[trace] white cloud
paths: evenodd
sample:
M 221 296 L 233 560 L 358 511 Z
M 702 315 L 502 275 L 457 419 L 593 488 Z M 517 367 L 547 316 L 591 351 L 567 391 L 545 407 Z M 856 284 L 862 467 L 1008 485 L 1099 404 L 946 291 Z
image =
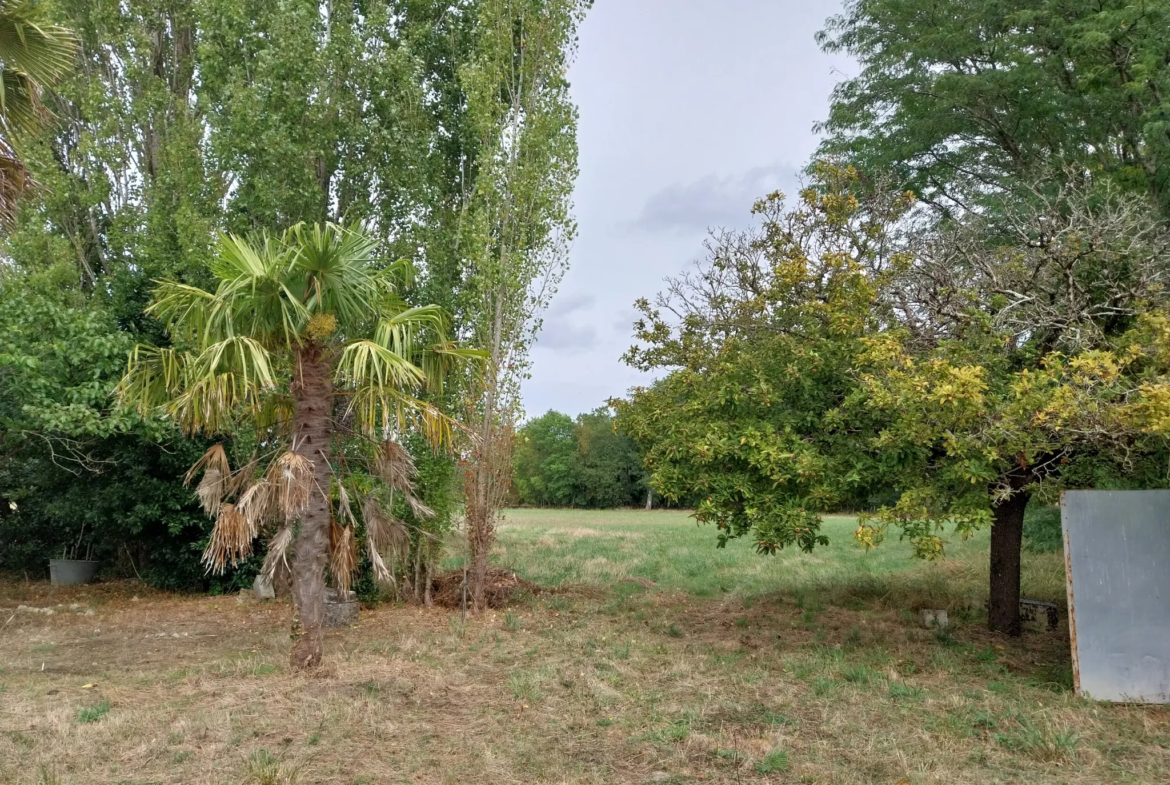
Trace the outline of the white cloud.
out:
M 580 294 L 567 297 L 555 299 L 544 318 L 542 328 L 537 337 L 536 348 L 554 350 L 571 354 L 587 351 L 593 348 L 597 341 L 597 331 L 593 324 L 578 324 L 572 317 L 575 313 L 591 311 L 595 302 L 595 297 L 590 294 Z
M 647 200 L 633 226 L 644 231 L 671 231 L 681 233 L 693 233 L 721 227 L 742 226 L 750 222 L 750 210 L 755 201 L 776 190 L 782 190 L 791 198 L 799 186 L 799 170 L 785 163 L 753 168 L 740 174 L 729 176 L 710 175 L 689 183 L 674 184 L 654 194 Z

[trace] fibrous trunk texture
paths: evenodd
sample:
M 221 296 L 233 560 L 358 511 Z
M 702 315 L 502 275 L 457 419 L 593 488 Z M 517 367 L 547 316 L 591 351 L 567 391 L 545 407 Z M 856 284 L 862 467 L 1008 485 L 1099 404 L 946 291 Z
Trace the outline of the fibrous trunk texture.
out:
M 991 536 L 990 566 L 989 626 L 994 631 L 1013 636 L 1021 635 L 1021 622 L 1019 611 L 1021 576 L 1021 554 L 1024 514 L 1030 494 L 1017 490 L 1011 497 L 1000 502 L 994 509 Z
M 329 497 L 330 479 L 332 385 L 329 361 L 317 346 L 301 348 L 293 393 L 295 410 L 294 417 L 293 450 L 311 463 L 313 486 L 310 490 L 308 503 L 300 517 L 300 525 L 294 549 L 293 580 L 293 596 L 303 635 L 294 643 L 290 663 L 295 670 L 313 668 L 321 663 L 323 655 L 325 570 L 329 556 L 331 514 Z

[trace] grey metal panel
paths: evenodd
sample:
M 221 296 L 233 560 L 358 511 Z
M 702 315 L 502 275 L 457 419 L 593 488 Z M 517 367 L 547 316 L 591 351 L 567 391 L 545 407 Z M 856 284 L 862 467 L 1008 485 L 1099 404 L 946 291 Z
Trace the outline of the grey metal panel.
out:
M 1131 702 L 1170 703 L 1170 491 L 1069 491 L 1062 494 L 1062 526 L 1064 534 L 1073 661 L 1078 693 L 1100 700 Z

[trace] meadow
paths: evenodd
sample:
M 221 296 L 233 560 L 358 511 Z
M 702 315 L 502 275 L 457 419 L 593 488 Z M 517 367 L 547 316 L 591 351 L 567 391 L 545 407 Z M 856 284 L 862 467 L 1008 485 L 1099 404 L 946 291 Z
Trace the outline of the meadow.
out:
M 326 667 L 309 676 L 287 670 L 291 613 L 285 603 L 162 594 L 126 582 L 58 590 L 36 581 L 0 585 L 0 783 L 462 783 L 470 778 L 495 783 L 890 783 L 1159 783 L 1170 769 L 1170 711 L 1163 707 L 1106 705 L 1077 698 L 1071 689 L 1067 628 L 1011 640 L 988 633 L 979 604 L 985 595 L 987 536 L 949 543 L 945 561 L 921 564 L 896 539 L 867 554 L 850 542 L 851 518 L 834 517 L 824 524 L 832 545 L 813 553 L 758 557 L 745 541 L 716 550 L 713 533 L 679 512 L 514 510 L 508 513 L 494 559 L 542 588 L 501 610 L 464 618 L 458 611 L 386 603 L 363 611 L 358 625 L 329 634 Z M 1024 554 L 1025 595 L 1065 603 L 1060 555 Z M 948 631 L 925 629 L 917 612 L 922 608 L 947 608 L 952 622 Z

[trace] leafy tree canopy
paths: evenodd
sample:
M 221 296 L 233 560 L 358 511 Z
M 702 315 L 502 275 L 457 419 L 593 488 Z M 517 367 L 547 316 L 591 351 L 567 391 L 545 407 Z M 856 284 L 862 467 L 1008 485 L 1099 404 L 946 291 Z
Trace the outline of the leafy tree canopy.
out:
M 822 542 L 816 511 L 865 506 L 862 501 L 888 491 L 893 497 L 857 531 L 859 542 L 874 546 L 889 525 L 898 525 L 924 558 L 942 555 L 941 527 L 951 523 L 963 536 L 992 522 L 992 625 L 1006 632 L 1018 632 L 1019 550 L 1024 508 L 1031 493 L 1050 499 L 1062 486 L 1110 477 L 1157 482 L 1148 470 L 1164 461 L 1166 378 L 1165 293 L 1159 283 L 1170 270 L 1170 236 L 1148 202 L 1087 186 L 1050 195 L 1044 190 L 1014 196 L 981 223 L 974 217 L 960 225 L 918 220 L 912 197 L 860 179 L 852 169 L 820 166 L 816 183 L 789 212 L 776 196 L 756 207 L 763 224 L 757 231 L 715 237 L 698 272 L 673 282 L 656 309 L 644 302 L 639 345 L 627 356 L 637 367 L 670 371 L 661 381 L 616 403 L 624 427 L 645 446 L 653 486 L 665 495 L 703 494 L 695 516 L 720 528 L 719 542 L 749 534 L 765 554 L 792 545 L 808 550 Z
M 626 360 L 639 369 L 671 371 L 649 388 L 636 388 L 628 400 L 614 400 L 622 427 L 643 445 L 653 488 L 669 500 L 697 498 L 696 519 L 718 526 L 720 546 L 732 537 L 751 536 L 760 552 L 768 554 L 792 545 L 807 551 L 822 542 L 817 511 L 850 505 L 868 493 L 874 478 L 897 456 L 867 452 L 863 434 L 876 426 L 863 422 L 844 425 L 828 416 L 842 405 L 857 384 L 851 368 L 866 339 L 892 318 L 877 297 L 879 285 L 904 260 L 894 236 L 899 222 L 914 202 L 909 195 L 884 192 L 858 198 L 850 191 L 858 178 L 852 171 L 822 169 L 821 189 L 807 188 L 790 211 L 778 193 L 756 204 L 759 229 L 716 235 L 708 244 L 707 260 L 694 272 L 673 281 L 654 307 L 644 299 L 637 304 L 645 316 L 635 325 L 642 344 L 630 350 Z
M 860 74 L 835 88 L 828 118 L 819 128 L 828 134 L 819 154 L 824 157 L 841 156 L 864 172 L 894 172 L 898 182 L 929 202 L 955 209 L 990 190 L 1008 191 L 1026 177 L 1060 173 L 1066 166 L 1093 171 L 1126 189 L 1154 195 L 1164 208 L 1170 205 L 1170 140 L 1166 133 L 1170 115 L 1170 45 L 1164 33 L 1170 23 L 1170 2 L 1117 0 L 1034 0 L 1006 3 L 993 0 L 849 0 L 843 13 L 830 19 L 818 40 L 827 51 L 846 52 L 860 61 Z
M 39 378 L 28 368 L 2 388 L 1 409 L 25 417 L 11 429 L 38 432 L 0 453 L 0 496 L 21 496 L 22 531 L 48 526 L 37 541 L 67 540 L 76 523 L 24 481 L 53 463 L 44 436 L 80 438 L 76 430 L 56 433 L 43 428 L 74 428 L 61 414 L 89 423 L 83 451 L 125 461 L 125 474 L 108 465 L 100 476 L 105 484 L 129 483 L 135 466 L 176 467 L 175 454 L 203 453 L 207 445 L 197 438 L 185 445 L 176 428 L 125 416 L 108 405 L 108 395 L 125 369 L 112 370 L 116 352 L 90 363 L 89 343 L 126 347 L 142 341 L 165 348 L 169 340 L 158 320 L 143 313 L 157 279 L 204 287 L 216 283 L 210 273 L 218 230 L 278 232 L 293 222 L 363 221 L 392 258 L 409 256 L 421 271 L 406 297 L 455 309 L 465 274 L 458 236 L 463 195 L 475 189 L 478 141 L 465 118 L 468 98 L 461 72 L 475 54 L 481 32 L 477 1 L 438 3 L 409 0 L 324 6 L 309 0 L 259 5 L 220 0 L 208 2 L 58 0 L 39 9 L 74 32 L 73 71 L 60 77 L 44 101 L 46 122 L 19 129 L 12 140 L 39 187 L 27 194 L 5 238 L 0 297 L 8 307 L 5 326 L 35 336 L 46 347 L 70 346 L 59 361 L 14 343 L 8 354 L 21 352 L 42 364 Z M 114 494 L 153 507 L 183 495 L 182 471 L 171 471 L 173 488 L 139 482 Z M 441 513 L 425 525 L 440 528 L 449 521 L 450 478 L 431 470 L 423 493 Z M 200 553 L 210 532 L 188 504 L 189 519 L 175 548 Z M 124 534 L 111 514 L 96 540 L 120 552 Z M 56 317 L 44 320 L 23 307 L 26 300 L 51 303 Z M 72 390 L 86 367 L 92 371 L 83 408 Z M 46 390 L 46 404 L 24 391 Z M 5 54 L 6 68 L 19 62 Z

